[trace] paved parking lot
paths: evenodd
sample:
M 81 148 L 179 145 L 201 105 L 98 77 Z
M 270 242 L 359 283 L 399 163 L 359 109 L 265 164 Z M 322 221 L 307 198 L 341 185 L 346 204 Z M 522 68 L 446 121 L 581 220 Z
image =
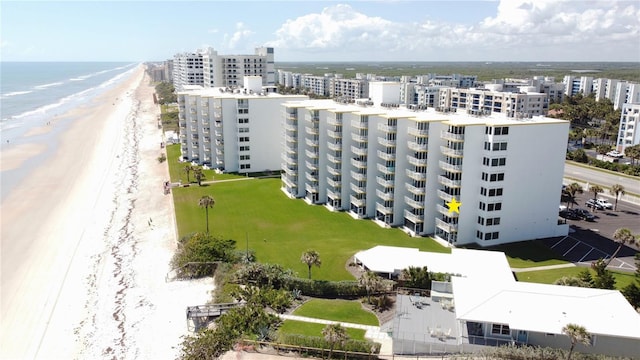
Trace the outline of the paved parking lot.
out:
M 566 220 L 570 225 L 570 234 L 565 238 L 546 239 L 545 243 L 555 252 L 569 261 L 587 266 L 599 258 L 609 259 L 619 245 L 613 241 L 613 235 L 617 228 L 629 228 L 633 234 L 640 234 L 640 206 L 626 202 L 618 201 L 617 211 L 609 210 L 601 210 L 595 211 L 588 209 L 597 217 L 593 223 L 582 220 Z M 613 270 L 635 271 L 634 256 L 638 249 L 624 246 L 608 267 Z M 591 194 L 579 194 L 573 207 L 587 208 L 584 204 Z M 608 199 L 613 203 L 612 198 L 605 196 L 600 196 Z

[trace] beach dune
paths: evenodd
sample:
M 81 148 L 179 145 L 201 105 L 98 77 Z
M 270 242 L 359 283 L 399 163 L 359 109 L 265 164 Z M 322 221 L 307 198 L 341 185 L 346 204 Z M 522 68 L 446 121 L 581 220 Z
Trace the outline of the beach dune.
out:
M 169 262 L 175 246 L 176 232 L 171 196 L 163 194 L 162 183 L 169 178 L 166 164 L 155 160 L 161 153 L 162 132 L 157 128 L 158 106 L 153 104 L 153 89 L 141 64 L 124 80 L 90 102 L 62 116 L 71 122 L 59 139 L 58 145 L 47 157 L 47 161 L 29 174 L 2 202 L 0 222 L 1 228 L 1 262 L 0 359 L 52 358 L 159 359 L 176 358 L 181 335 L 186 334 L 185 307 L 206 302 L 213 285 L 209 279 L 192 282 L 166 282 L 165 276 L 169 271 Z M 35 143 L 30 151 L 1 154 L 11 168 L 18 168 L 42 152 Z

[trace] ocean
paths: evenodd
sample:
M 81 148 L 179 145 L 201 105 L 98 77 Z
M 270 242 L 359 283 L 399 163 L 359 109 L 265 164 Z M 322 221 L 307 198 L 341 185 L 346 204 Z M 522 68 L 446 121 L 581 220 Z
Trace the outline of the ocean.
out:
M 135 67 L 137 63 L 113 62 L 1 62 L 0 67 L 0 134 L 3 139 L 7 139 L 18 137 L 33 127 L 43 125 L 54 116 L 61 114 L 95 96 L 116 83 L 129 71 Z

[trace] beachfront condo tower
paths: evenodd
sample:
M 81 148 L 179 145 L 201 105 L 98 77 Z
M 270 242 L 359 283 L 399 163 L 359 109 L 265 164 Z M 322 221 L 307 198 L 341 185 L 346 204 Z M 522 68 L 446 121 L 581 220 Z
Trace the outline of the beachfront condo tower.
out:
M 292 198 L 301 198 L 309 204 L 323 205 L 333 211 L 346 211 L 355 219 L 370 219 L 384 227 L 399 227 L 412 236 L 430 235 L 443 244 L 452 245 L 477 244 L 487 246 L 526 240 L 567 235 L 569 226 L 558 219 L 558 207 L 561 195 L 569 122 L 540 116 L 513 117 L 508 114 L 445 108 L 408 108 L 399 104 L 401 85 L 395 82 L 371 82 L 369 90 L 370 98 L 352 101 L 318 100 L 291 101 L 284 104 L 284 126 L 282 154 L 282 191 Z

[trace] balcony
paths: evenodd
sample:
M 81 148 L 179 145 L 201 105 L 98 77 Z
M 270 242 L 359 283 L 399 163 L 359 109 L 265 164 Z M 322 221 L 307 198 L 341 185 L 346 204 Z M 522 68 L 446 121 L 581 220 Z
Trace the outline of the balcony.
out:
M 388 167 L 383 164 L 377 164 L 377 169 L 384 174 L 394 174 L 395 172 L 395 168 L 393 167 Z
M 368 138 L 366 135 L 362 135 L 353 133 L 351 133 L 351 136 L 354 141 L 362 143 L 366 143 L 368 142 Z
M 452 172 L 458 172 L 458 173 L 462 171 L 462 166 L 460 165 L 456 165 L 450 164 L 445 161 L 439 161 L 439 167 L 444 170 Z
M 385 206 L 384 204 L 376 203 L 376 210 L 385 215 L 393 214 L 393 207 L 389 206 Z
M 223 138 L 223 132 L 221 131 L 216 130 L 215 132 L 214 130 L 214 133 L 215 137 L 219 138 Z
M 408 141 L 408 148 L 411 150 L 419 152 L 424 152 L 428 151 L 428 144 L 426 143 L 421 143 L 414 141 Z
M 357 168 L 364 169 L 362 168 L 367 168 L 367 163 L 366 159 L 358 159 L 352 158 L 351 160 L 351 164 Z
M 317 183 L 318 181 L 318 177 L 317 172 L 313 171 L 311 172 L 305 172 L 305 178 L 311 182 L 313 183 Z
M 282 169 L 287 175 L 291 176 L 295 176 L 298 174 L 298 170 L 297 167 L 293 166 L 288 166 L 283 164 Z
M 353 128 L 364 129 L 368 129 L 368 122 L 363 122 L 359 120 L 353 120 L 351 121 L 351 125 Z
M 341 131 L 339 131 L 327 130 L 327 133 L 330 138 L 338 139 L 342 139 L 343 136 Z
M 424 195 L 425 193 L 425 188 L 423 187 L 418 187 L 414 186 L 411 184 L 407 183 L 406 185 L 406 189 L 410 192 L 415 195 Z
M 319 145 L 319 141 L 317 140 L 315 140 L 307 138 L 306 137 L 305 142 L 306 144 L 311 147 L 318 147 Z
M 438 178 L 439 183 L 446 186 L 453 188 L 457 188 L 461 187 L 461 180 L 453 180 L 441 175 Z
M 309 183 L 305 184 L 305 190 L 311 193 L 317 193 L 318 191 L 318 186 L 314 184 L 307 184 Z
M 327 196 L 335 200 L 340 199 L 341 199 L 341 195 L 340 192 L 335 191 L 327 189 Z
M 214 126 L 217 128 L 222 128 L 222 122 L 220 121 L 215 121 Z
M 378 143 L 383 146 L 388 147 L 395 147 L 396 145 L 396 140 L 392 140 L 382 137 L 378 137 Z
M 294 166 L 298 164 L 297 159 L 298 158 L 293 157 L 289 154 L 282 154 L 281 158 L 285 161 L 285 163 L 290 165 L 294 165 Z
M 410 179 L 421 181 L 426 180 L 426 174 L 408 169 L 406 169 L 406 174 Z
M 407 155 L 407 160 L 411 165 L 418 166 L 426 166 L 427 164 L 427 159 L 419 159 L 414 156 L 411 155 Z
M 285 133 L 285 141 L 289 143 L 296 143 L 297 141 L 297 137 L 289 135 L 286 135 Z
M 456 224 L 450 224 L 438 218 L 436 218 L 436 220 L 435 225 L 441 229 L 449 233 L 457 232 L 458 227 L 457 226 Z
M 294 188 L 292 187 L 297 187 L 297 185 L 293 180 L 286 176 L 282 178 L 282 181 L 288 186 Z
M 378 130 L 379 130 L 386 133 L 396 133 L 397 131 L 397 126 L 395 125 L 390 125 L 382 123 L 381 123 L 377 125 Z
M 307 157 L 313 159 L 317 159 L 318 157 L 318 153 L 314 151 L 309 150 L 305 150 L 305 153 Z
M 316 170 L 318 169 L 318 165 L 317 162 L 306 161 L 305 164 L 308 169 L 312 170 Z
M 341 171 L 340 167 L 335 167 L 331 165 L 327 165 L 327 171 L 332 175 L 341 175 Z
M 387 192 L 377 189 L 376 191 L 376 195 L 381 199 L 387 201 L 392 201 L 394 198 L 394 192 L 392 191 Z
M 459 142 L 464 141 L 464 134 L 455 134 L 448 131 L 441 131 L 441 138 L 444 139 L 452 141 Z
M 337 126 L 341 126 L 342 124 L 342 119 L 337 119 L 334 117 L 327 117 L 326 122 L 328 125 Z
M 409 127 L 407 130 L 408 134 L 411 135 L 419 137 L 427 137 L 428 135 L 428 130 L 415 128 L 416 127 Z
M 328 142 L 327 145 L 328 149 L 332 150 L 333 151 L 341 151 L 342 147 L 342 143 L 338 142 L 339 143 Z
M 394 186 L 394 181 L 385 179 L 382 177 L 379 176 L 375 178 L 378 184 L 386 188 L 393 188 Z
M 442 205 L 438 204 L 436 207 L 438 212 L 442 214 L 453 218 L 458 217 L 459 214 L 456 212 L 455 211 L 449 212 L 449 209 Z
M 306 128 L 305 126 L 305 131 L 307 134 L 314 135 L 318 135 L 319 133 L 319 131 L 317 127 L 311 127 L 307 126 Z
M 410 221 L 417 224 L 418 223 L 423 223 L 424 221 L 424 216 L 423 214 L 419 215 L 415 214 L 410 211 L 406 209 L 404 211 L 404 217 Z
M 361 156 L 366 156 L 368 153 L 368 148 L 366 147 L 351 146 L 351 151 L 355 154 Z
M 292 124 L 285 123 L 284 126 L 284 128 L 286 131 L 297 132 L 297 126 Z
M 354 180 L 359 181 L 366 181 L 367 179 L 367 174 L 365 173 L 360 173 L 355 171 L 351 171 L 351 176 Z
M 364 198 L 359 198 L 352 195 L 350 197 L 350 202 L 354 205 L 358 207 L 362 207 L 365 206 L 366 202 L 366 199 Z
M 437 193 L 439 198 L 447 202 L 453 201 L 454 195 L 451 195 L 441 190 L 438 190 Z
M 366 185 L 363 185 L 361 186 L 357 184 L 353 183 L 350 184 L 350 189 L 356 193 L 363 194 L 367 193 L 366 192 Z
M 395 153 L 389 153 L 379 150 L 377 152 L 378 157 L 384 160 L 389 161 L 395 160 Z
M 404 199 L 407 205 L 408 205 L 415 209 L 423 209 L 425 208 L 424 201 L 425 200 L 421 201 L 414 200 L 412 197 L 406 196 L 405 195 Z
M 329 154 L 327 154 L 327 159 L 331 162 L 335 164 L 340 164 L 342 161 L 340 157 Z
M 450 156 L 453 157 L 462 157 L 463 155 L 463 150 L 452 149 L 446 146 L 440 146 L 441 153 L 444 155 Z
M 327 184 L 334 188 L 340 188 L 342 183 L 340 179 L 327 178 Z

